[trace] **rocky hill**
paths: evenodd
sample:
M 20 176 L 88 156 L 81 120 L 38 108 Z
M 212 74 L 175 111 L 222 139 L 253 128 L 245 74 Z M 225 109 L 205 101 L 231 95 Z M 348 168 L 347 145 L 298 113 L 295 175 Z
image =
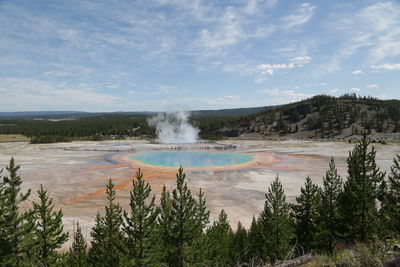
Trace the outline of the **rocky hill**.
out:
M 338 98 L 324 95 L 319 95 L 305 100 L 273 108 L 264 109 L 264 111 L 234 119 L 229 119 L 205 123 L 201 123 L 206 133 L 218 136 L 245 138 L 292 139 L 326 139 L 349 140 L 358 139 L 363 131 L 368 132 L 375 140 L 400 140 L 400 100 L 381 100 L 370 97 L 358 97 L 355 95 L 344 95 Z

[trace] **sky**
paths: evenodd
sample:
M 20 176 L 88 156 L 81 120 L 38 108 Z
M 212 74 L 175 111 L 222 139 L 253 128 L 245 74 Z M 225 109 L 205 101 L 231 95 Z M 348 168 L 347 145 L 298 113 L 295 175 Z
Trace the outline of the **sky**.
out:
M 341 95 L 347 93 L 372 96 L 384 99 L 400 99 L 400 1 L 342 0 L 329 1 L 269 0 L 83 0 L 0 0 L 0 111 L 49 111 L 58 110 L 93 111 L 160 111 L 180 109 L 218 109 L 275 105 L 297 101 L 318 94 Z

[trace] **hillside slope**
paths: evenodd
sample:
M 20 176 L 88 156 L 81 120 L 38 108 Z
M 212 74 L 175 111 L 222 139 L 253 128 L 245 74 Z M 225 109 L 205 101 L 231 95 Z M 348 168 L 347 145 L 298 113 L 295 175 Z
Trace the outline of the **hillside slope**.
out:
M 198 123 L 204 135 L 211 135 L 227 137 L 256 138 L 277 138 L 324 139 L 357 139 L 363 131 L 366 131 L 377 139 L 381 140 L 386 139 L 400 139 L 400 100 L 380 100 L 375 98 L 367 97 L 360 98 L 355 95 L 344 95 L 338 98 L 324 95 L 319 95 L 305 100 L 273 108 L 267 109 L 261 112 L 245 116 L 235 118 L 215 119 L 204 120 Z

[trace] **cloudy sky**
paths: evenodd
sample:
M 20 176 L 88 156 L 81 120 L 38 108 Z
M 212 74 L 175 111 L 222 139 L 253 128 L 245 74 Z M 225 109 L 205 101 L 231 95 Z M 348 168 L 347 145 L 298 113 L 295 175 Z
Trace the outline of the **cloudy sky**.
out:
M 292 102 L 318 94 L 339 95 L 352 92 L 362 95 L 370 95 L 385 99 L 400 98 L 400 1 L 343 0 L 329 1 L 270 0 L 83 0 L 0 0 L 0 111 L 45 110 L 121 111 L 188 109 L 213 109 L 272 105 Z

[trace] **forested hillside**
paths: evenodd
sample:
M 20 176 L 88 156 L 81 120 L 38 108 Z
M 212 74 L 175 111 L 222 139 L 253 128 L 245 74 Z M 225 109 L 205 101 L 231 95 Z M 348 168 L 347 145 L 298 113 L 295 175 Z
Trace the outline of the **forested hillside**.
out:
M 265 266 L 268 262 L 273 264 L 309 253 L 314 251 L 314 266 L 380 266 L 400 255 L 396 249 L 400 236 L 400 155 L 395 155 L 391 172 L 387 174 L 381 171 L 375 162 L 376 152 L 365 136 L 357 143 L 347 159 L 347 180 L 339 176 L 333 158 L 323 179 L 323 186 L 317 186 L 310 178 L 306 178 L 300 194 L 294 203 L 287 202 L 281 181 L 278 176 L 266 189 L 264 206 L 260 214 L 255 214 L 250 228 L 246 229 L 239 223 L 236 230 L 232 229 L 227 215 L 222 209 L 218 218 L 211 222 L 204 192 L 190 192 L 182 167 L 177 171 L 175 188 L 169 192 L 164 185 L 158 204 L 150 186 L 145 179 L 145 174 L 138 170 L 132 182 L 129 208 L 124 212 L 116 199 L 117 192 L 111 179 L 107 182 L 105 193 L 107 204 L 104 211 L 99 211 L 90 233 L 91 240 L 86 240 L 77 221 L 72 245 L 68 251 L 59 251 L 69 237 L 63 227 L 61 210 L 57 210 L 46 189 L 42 185 L 36 193 L 39 199 L 31 205 L 27 203 L 31 192 L 21 190 L 22 179 L 18 175 L 19 167 L 12 158 L 6 169 L 9 174 L 3 174 L 0 186 L 0 263 L 4 266 L 101 266 L 168 266 L 172 267 L 195 266 Z M 21 207 L 30 207 L 23 211 Z
M 324 95 L 319 95 L 305 100 L 273 108 L 265 109 L 261 112 L 239 117 L 213 118 L 196 118 L 194 123 L 200 127 L 201 133 L 205 136 L 213 136 L 234 137 L 249 134 L 256 134 L 260 137 L 280 137 L 285 136 L 289 138 L 336 138 L 340 139 L 355 135 L 360 135 L 365 130 L 369 133 L 381 133 L 382 135 L 400 132 L 400 100 L 381 100 L 370 97 L 358 97 L 355 95 L 344 95 L 338 98 Z
M 302 101 L 280 106 L 257 108 L 194 111 L 190 120 L 192 124 L 200 129 L 200 138 L 205 139 L 217 139 L 233 137 L 271 138 L 332 139 L 348 139 L 354 136 L 361 137 L 361 133 L 365 130 L 369 134 L 378 134 L 378 139 L 392 138 L 399 139 L 400 125 L 400 100 L 381 100 L 370 97 L 358 97 L 354 95 L 344 95 L 338 98 L 324 95 L 319 95 Z M 88 139 L 95 140 L 130 137 L 155 138 L 155 129 L 146 122 L 154 113 L 142 113 L 137 114 L 131 113 L 105 113 L 97 114 L 83 113 L 74 117 L 61 118 L 61 114 L 55 115 L 46 114 L 42 119 L 32 119 L 31 115 L 23 119 L 0 119 L 0 134 L 21 134 L 31 138 L 33 143 L 51 142 Z

